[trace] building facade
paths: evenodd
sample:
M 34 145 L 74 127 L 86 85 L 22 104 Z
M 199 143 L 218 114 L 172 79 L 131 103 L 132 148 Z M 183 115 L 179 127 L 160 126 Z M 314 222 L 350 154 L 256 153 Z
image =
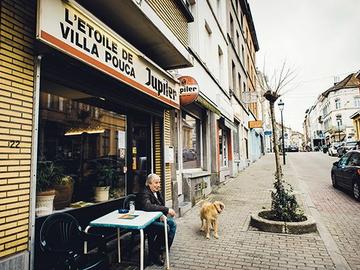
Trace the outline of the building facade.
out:
M 336 83 L 330 88 L 322 93 L 318 98 L 316 102 L 306 113 L 304 124 L 304 128 L 307 132 L 310 143 L 311 149 L 315 150 L 319 149 L 322 145 L 334 142 L 347 141 L 356 140 L 356 127 L 354 128 L 351 117 L 356 114 L 360 105 L 360 98 L 359 87 L 360 83 L 359 76 L 359 72 L 350 74 L 341 81 Z
M 115 1 L 75 0 L 2 0 L 0 4 L 0 72 L 0 268 L 8 268 L 13 265 L 18 269 L 49 269 L 54 260 L 43 253 L 39 243 L 39 231 L 44 220 L 53 210 L 71 213 L 83 228 L 92 220 L 117 208 L 127 194 L 142 192 L 148 173 L 160 174 L 162 190 L 166 203 L 181 214 L 211 192 L 213 186 L 225 181 L 259 158 L 264 151 L 262 117 L 264 110 L 260 108 L 261 97 L 256 88 L 255 54 L 259 47 L 248 1 L 194 1 L 172 0 Z
M 161 176 L 164 196 L 169 206 L 177 203 L 176 183 L 173 135 L 176 113 L 180 113 L 180 82 L 166 70 L 192 66 L 192 58 L 188 51 L 188 23 L 194 19 L 183 1 L 171 0 L 158 1 L 122 2 L 115 5 L 110 1 L 103 1 L 101 5 L 93 1 L 75 1 L 41 0 L 37 1 L 5 0 L 1 3 L 1 37 L 0 66 L 1 70 L 0 115 L 0 268 L 10 269 L 14 265 L 19 269 L 49 269 L 52 258 L 44 259 L 39 246 L 39 230 L 45 218 L 52 210 L 46 210 L 45 204 L 39 205 L 41 192 L 59 180 L 72 179 L 70 202 L 56 201 L 57 195 L 49 194 L 52 201 L 55 195 L 55 209 L 68 212 L 79 219 L 82 226 L 98 216 L 117 208 L 120 200 L 127 194 L 139 192 L 144 186 L 147 173 L 154 172 Z M 105 199 L 93 191 L 105 184 L 107 192 Z M 58 179 L 48 182 L 49 170 L 57 171 Z

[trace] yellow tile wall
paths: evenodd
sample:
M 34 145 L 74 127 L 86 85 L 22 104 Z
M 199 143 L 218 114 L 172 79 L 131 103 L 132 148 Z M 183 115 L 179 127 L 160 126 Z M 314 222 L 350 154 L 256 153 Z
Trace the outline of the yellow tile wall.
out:
M 171 144 L 171 123 L 170 112 L 165 110 L 164 115 L 164 143 L 165 147 L 170 146 Z M 165 167 L 165 200 L 171 200 L 172 198 L 172 192 L 171 173 L 171 164 L 166 162 Z
M 1 0 L 0 5 L 0 111 L 0 258 L 28 249 L 29 232 L 30 181 L 31 139 L 34 78 L 34 48 L 35 26 L 35 6 L 34 1 L 24 0 Z M 11 148 L 11 144 L 19 148 Z
M 146 0 L 155 12 L 162 20 L 165 24 L 172 32 L 185 47 L 188 47 L 188 24 L 186 18 L 180 10 L 174 0 Z
M 155 117 L 154 124 L 154 168 L 154 172 L 161 177 L 162 175 L 162 167 L 161 148 L 161 124 L 159 119 Z

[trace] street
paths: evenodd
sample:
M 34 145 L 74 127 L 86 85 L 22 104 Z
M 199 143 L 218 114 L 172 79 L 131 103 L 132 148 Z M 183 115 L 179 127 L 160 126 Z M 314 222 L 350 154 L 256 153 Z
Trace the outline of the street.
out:
M 330 173 L 331 164 L 338 159 L 321 153 L 300 153 L 297 155 L 291 155 L 290 161 L 296 172 L 301 182 L 305 183 L 312 201 L 319 212 L 322 220 L 326 226 L 340 251 L 342 255 L 346 260 L 352 269 L 360 269 L 360 234 L 359 229 L 360 219 L 359 215 L 360 211 L 360 203 L 355 201 L 350 193 L 333 188 L 331 184 Z
M 199 205 L 195 206 L 183 217 L 177 219 L 178 229 L 174 244 L 171 250 L 171 269 L 319 269 L 360 269 L 360 244 L 359 221 L 360 203 L 355 201 L 350 195 L 331 186 L 330 173 L 331 164 L 338 159 L 319 152 L 287 153 L 287 163 L 284 169 L 285 179 L 293 185 L 295 191 L 298 195 L 298 201 L 304 207 L 305 213 L 314 215 L 319 227 L 319 233 L 315 233 L 300 235 L 290 235 L 259 232 L 255 228 L 249 227 L 249 217 L 251 212 L 264 208 L 270 207 L 270 191 L 272 187 L 274 168 L 274 156 L 270 154 L 264 156 L 245 170 L 237 177 L 220 186 L 218 190 L 207 199 L 211 201 L 220 200 L 225 203 L 225 209 L 219 219 L 219 240 L 212 237 L 208 241 L 200 231 Z M 153 266 L 148 269 L 161 269 Z

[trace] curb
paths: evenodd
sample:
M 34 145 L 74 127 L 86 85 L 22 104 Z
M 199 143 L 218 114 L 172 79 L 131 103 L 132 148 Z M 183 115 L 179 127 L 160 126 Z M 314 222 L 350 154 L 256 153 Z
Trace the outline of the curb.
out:
M 315 220 L 310 216 L 306 215 L 307 219 L 308 220 L 300 222 L 290 222 L 278 221 L 268 220 L 263 218 L 259 216 L 259 213 L 268 211 L 270 210 L 261 210 L 251 215 L 250 225 L 259 229 L 266 232 L 280 233 L 295 234 L 301 234 L 317 232 L 317 228 Z

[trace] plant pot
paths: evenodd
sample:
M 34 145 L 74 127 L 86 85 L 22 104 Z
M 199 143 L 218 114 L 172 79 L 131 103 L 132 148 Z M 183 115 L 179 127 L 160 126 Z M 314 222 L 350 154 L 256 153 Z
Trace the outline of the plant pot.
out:
M 99 202 L 108 201 L 109 199 L 109 193 L 110 187 L 108 186 L 104 187 L 95 187 L 95 199 L 94 197 L 95 202 Z
M 55 190 L 49 190 L 51 191 L 46 191 L 37 193 L 36 200 L 36 207 L 35 212 L 36 216 L 42 216 L 51 214 L 53 211 L 53 205 L 55 194 Z
M 65 185 L 54 185 L 55 191 L 54 206 L 55 210 L 63 209 L 64 208 L 70 205 L 72 197 L 73 191 L 73 184 L 71 183 L 69 183 Z

